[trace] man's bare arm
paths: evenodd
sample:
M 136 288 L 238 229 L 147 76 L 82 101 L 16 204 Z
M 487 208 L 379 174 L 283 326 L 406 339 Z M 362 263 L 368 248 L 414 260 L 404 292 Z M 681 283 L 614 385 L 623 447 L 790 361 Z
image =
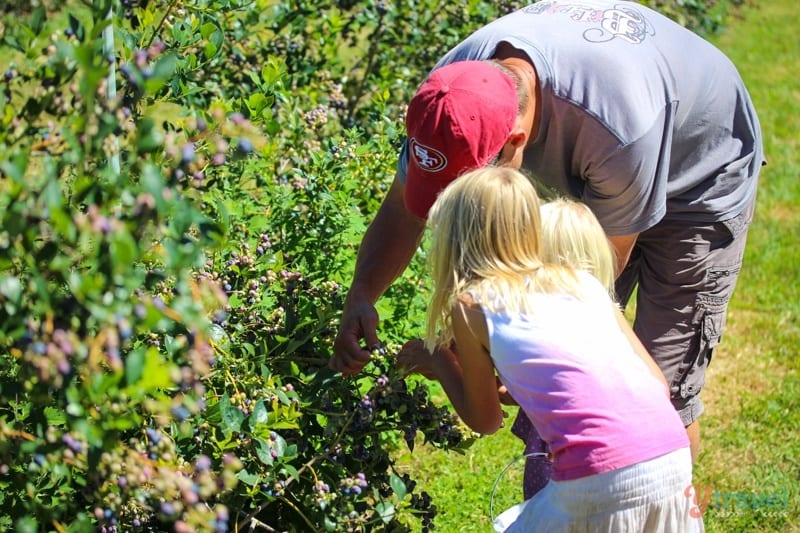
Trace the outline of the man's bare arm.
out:
M 614 249 L 617 261 L 616 270 L 616 276 L 619 276 L 622 272 L 627 264 L 634 246 L 638 237 L 638 233 L 633 234 L 616 236 L 609 236 L 608 238 Z
M 347 375 L 355 374 L 369 361 L 370 353 L 369 348 L 378 344 L 377 330 L 379 319 L 374 304 L 392 283 L 405 269 L 416 251 L 425 227 L 425 221 L 410 213 L 404 206 L 404 185 L 399 179 L 395 178 L 375 218 L 369 226 L 359 247 L 353 281 L 346 297 L 339 330 L 334 345 L 334 354 L 328 366 Z

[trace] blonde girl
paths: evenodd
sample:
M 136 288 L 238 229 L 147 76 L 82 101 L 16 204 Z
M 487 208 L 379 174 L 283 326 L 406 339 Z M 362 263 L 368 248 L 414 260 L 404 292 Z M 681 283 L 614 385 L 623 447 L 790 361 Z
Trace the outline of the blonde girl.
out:
M 599 222 L 587 205 L 581 202 L 565 198 L 558 198 L 547 202 L 541 206 L 542 230 L 542 253 L 543 261 L 565 265 L 588 272 L 598 279 L 612 297 L 614 293 L 615 268 L 617 261 L 612 246 Z
M 599 222 L 587 205 L 581 202 L 565 198 L 557 198 L 541 205 L 542 237 L 542 258 L 544 262 L 566 265 L 576 269 L 585 271 L 595 276 L 613 299 L 616 259 L 612 246 Z M 523 494 L 525 499 L 529 499 L 546 485 L 551 476 L 551 464 L 546 455 L 547 447 L 523 411 L 519 410 L 510 431 L 525 442 L 525 466 L 523 480 Z M 512 399 L 505 396 L 507 403 Z
M 702 531 L 702 520 L 691 515 L 692 502 L 685 492 L 691 485 L 691 461 L 686 432 L 669 399 L 663 376 L 637 341 L 621 313 L 598 280 L 584 271 L 543 261 L 539 201 L 532 184 L 515 169 L 491 167 L 467 173 L 450 184 L 439 196 L 428 218 L 432 232 L 431 261 L 434 285 L 426 339 L 406 343 L 398 357 L 400 364 L 437 377 L 462 420 L 478 433 L 492 434 L 503 425 L 503 414 L 496 384 L 497 376 L 526 414 L 553 454 L 552 480 L 525 505 L 518 518 L 506 531 L 567 531 L 577 527 L 592 530 L 639 531 Z

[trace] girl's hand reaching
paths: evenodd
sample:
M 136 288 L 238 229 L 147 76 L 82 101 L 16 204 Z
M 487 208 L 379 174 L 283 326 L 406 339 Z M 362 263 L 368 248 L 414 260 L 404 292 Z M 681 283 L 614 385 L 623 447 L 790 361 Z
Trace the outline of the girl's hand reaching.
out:
M 415 373 L 420 374 L 428 379 L 435 380 L 438 379 L 432 368 L 432 362 L 433 355 L 425 348 L 424 343 L 421 339 L 415 339 L 405 343 L 397 354 L 397 366 L 406 369 L 406 375 Z

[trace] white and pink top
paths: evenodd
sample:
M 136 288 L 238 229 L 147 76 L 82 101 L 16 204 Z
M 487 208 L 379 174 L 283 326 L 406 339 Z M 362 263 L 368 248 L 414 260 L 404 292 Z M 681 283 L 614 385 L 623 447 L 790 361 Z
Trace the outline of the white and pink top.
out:
M 527 415 L 553 454 L 552 480 L 557 481 L 570 480 L 619 469 L 658 457 L 689 445 L 684 426 L 669 400 L 667 390 L 635 352 L 616 321 L 611 301 L 601 284 L 588 273 L 579 272 L 587 296 L 579 300 L 571 295 L 534 293 L 530 295 L 533 312 L 513 315 L 502 311 L 492 313 L 483 308 L 489 332 L 491 356 L 502 382 Z

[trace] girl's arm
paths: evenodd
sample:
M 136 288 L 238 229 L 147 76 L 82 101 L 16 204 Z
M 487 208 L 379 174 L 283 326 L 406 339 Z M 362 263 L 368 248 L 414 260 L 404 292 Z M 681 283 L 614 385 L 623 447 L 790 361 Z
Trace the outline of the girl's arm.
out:
M 484 317 L 480 308 L 467 303 L 457 302 L 452 308 L 452 318 L 455 347 L 439 346 L 431 356 L 421 339 L 406 342 L 398 354 L 397 361 L 398 366 L 405 367 L 409 373 L 416 372 L 439 381 L 461 419 L 476 432 L 484 434 L 493 434 L 503 425 L 503 414 L 493 362 L 486 347 L 488 343 L 488 334 Z
M 432 362 L 435 357 L 449 357 L 453 364 L 460 366 L 459 359 L 454 345 L 449 349 L 438 347 L 434 356 L 427 350 L 422 339 L 414 339 L 405 343 L 399 352 L 396 359 L 396 365 L 405 370 L 405 375 L 414 374 L 419 374 L 430 380 L 438 380 L 437 376 L 432 369 Z M 499 379 L 499 377 L 495 377 L 497 390 L 500 403 L 504 405 L 514 406 L 518 405 L 506 388 Z
M 503 426 L 503 413 L 499 397 L 494 366 L 488 351 L 488 333 L 483 313 L 479 307 L 459 300 L 453 305 L 452 324 L 457 351 L 455 355 L 460 372 L 460 379 L 445 382 L 440 376 L 439 380 L 462 420 L 475 431 L 484 434 L 492 434 Z
M 633 330 L 619 307 L 613 303 L 614 312 L 620 327 L 628 339 L 635 352 L 645 363 L 653 374 L 663 383 L 669 395 L 669 386 L 663 373 L 657 365 Z
M 442 362 L 436 362 L 440 367 L 447 366 L 458 365 L 458 361 L 454 349 L 449 349 L 442 347 L 438 347 L 433 355 L 426 349 L 423 339 L 416 339 L 405 342 L 397 355 L 396 362 L 396 366 L 405 370 L 404 376 L 412 374 L 419 374 L 430 380 L 439 380 L 438 375 L 433 370 L 435 358 L 447 358 L 451 360 L 446 363 Z M 460 374 L 460 371 L 453 368 L 444 369 L 440 368 L 439 373 Z

